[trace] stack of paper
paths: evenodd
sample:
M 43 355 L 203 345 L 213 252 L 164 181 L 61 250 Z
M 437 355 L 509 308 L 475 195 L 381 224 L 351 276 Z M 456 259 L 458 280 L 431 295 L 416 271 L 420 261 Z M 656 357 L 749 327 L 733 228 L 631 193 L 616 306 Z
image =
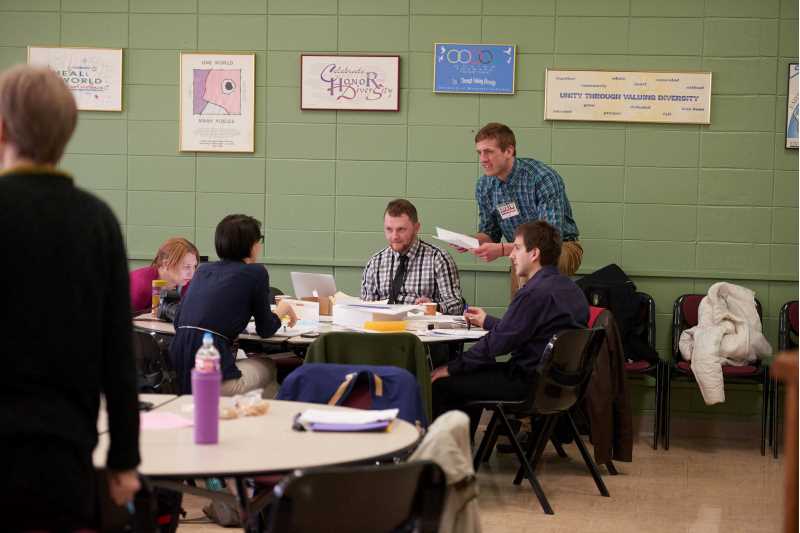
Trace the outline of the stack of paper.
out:
M 433 236 L 434 238 L 461 248 L 470 249 L 477 248 L 480 244 L 476 238 L 466 235 L 454 232 L 438 227 L 436 227 L 437 235 Z
M 414 308 L 414 306 L 406 305 L 394 305 L 371 303 L 334 305 L 333 314 L 333 322 L 338 325 L 361 329 L 366 322 L 393 321 L 401 321 L 406 320 L 408 312 Z
M 399 410 L 395 408 L 384 410 L 328 410 L 308 409 L 300 414 L 296 421 L 305 429 L 312 431 L 378 431 L 387 429 L 397 417 Z

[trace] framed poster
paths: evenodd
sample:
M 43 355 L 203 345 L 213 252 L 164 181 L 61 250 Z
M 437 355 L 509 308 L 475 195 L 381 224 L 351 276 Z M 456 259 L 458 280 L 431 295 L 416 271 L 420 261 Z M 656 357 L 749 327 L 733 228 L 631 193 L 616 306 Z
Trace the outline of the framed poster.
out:
M 370 111 L 399 111 L 399 56 L 316 55 L 304 53 L 301 57 L 301 102 L 300 106 L 302 110 L 347 110 Z
M 49 67 L 61 75 L 74 97 L 79 110 L 94 111 L 122 111 L 122 49 L 54 47 L 43 47 L 29 46 L 28 51 L 28 64 Z
M 514 94 L 516 58 L 516 46 L 508 44 L 478 44 L 434 43 L 434 92 L 451 93 Z
M 787 114 L 786 129 L 785 148 L 798 148 L 798 123 L 799 119 L 798 114 L 799 111 L 798 106 L 798 63 L 789 63 L 788 80 L 787 103 Z
M 254 152 L 255 100 L 255 53 L 212 53 L 193 52 L 180 54 L 180 138 L 179 151 L 234 152 Z
M 546 69 L 544 120 L 636 122 L 663 123 L 710 124 L 712 72 L 607 71 L 603 70 L 574 70 Z

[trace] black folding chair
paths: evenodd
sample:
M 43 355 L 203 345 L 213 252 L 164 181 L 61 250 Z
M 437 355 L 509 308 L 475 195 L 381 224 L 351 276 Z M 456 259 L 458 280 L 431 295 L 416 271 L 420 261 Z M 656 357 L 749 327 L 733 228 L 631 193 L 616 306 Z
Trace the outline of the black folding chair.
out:
M 582 398 L 592 373 L 597 355 L 605 338 L 605 330 L 601 328 L 565 331 L 553 336 L 543 352 L 543 362 L 529 397 L 521 401 L 485 401 L 471 402 L 468 406 L 492 410 L 493 415 L 474 457 L 474 466 L 476 473 L 486 454 L 491 452 L 491 444 L 495 442 L 501 424 L 521 465 L 514 480 L 514 484 L 520 484 L 523 477 L 527 478 L 545 513 L 554 514 L 537 478 L 535 472 L 544 449 L 552 434 L 558 420 L 562 415 L 567 418 L 576 444 L 602 496 L 610 496 L 596 465 L 583 443 L 569 410 Z M 518 418 L 531 417 L 535 437 L 529 440 L 527 450 L 523 451 L 507 415 L 513 415 Z
M 446 493 L 446 479 L 441 468 L 430 460 L 389 465 L 323 468 L 298 471 L 283 479 L 273 490 L 274 502 L 261 513 L 267 525 L 267 531 L 273 533 L 314 533 L 324 531 L 328 533 L 386 533 L 398 531 L 417 531 L 421 533 L 437 532 Z

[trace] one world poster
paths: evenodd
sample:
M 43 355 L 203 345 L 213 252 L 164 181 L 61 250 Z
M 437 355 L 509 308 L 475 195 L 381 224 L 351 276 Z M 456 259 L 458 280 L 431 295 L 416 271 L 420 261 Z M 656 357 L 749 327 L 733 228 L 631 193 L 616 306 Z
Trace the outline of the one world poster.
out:
M 61 76 L 73 95 L 79 110 L 94 111 L 122 111 L 122 49 L 55 47 L 40 47 L 30 46 L 28 50 L 28 63 L 32 65 L 48 66 Z
M 449 93 L 510 94 L 514 93 L 516 59 L 516 45 L 485 44 L 434 43 L 434 92 Z
M 236 152 L 254 152 L 255 54 L 228 54 L 182 53 L 180 69 L 180 151 Z

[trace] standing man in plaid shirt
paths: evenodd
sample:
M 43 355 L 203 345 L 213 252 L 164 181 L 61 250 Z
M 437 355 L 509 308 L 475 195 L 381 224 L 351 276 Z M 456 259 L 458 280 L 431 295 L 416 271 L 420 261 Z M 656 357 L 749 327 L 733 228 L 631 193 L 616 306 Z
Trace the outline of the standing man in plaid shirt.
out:
M 487 123 L 475 136 L 476 149 L 484 174 L 479 178 L 476 188 L 476 199 L 479 209 L 479 232 L 476 236 L 481 245 L 470 252 L 485 261 L 492 261 L 502 256 L 510 256 L 516 228 L 522 223 L 540 220 L 546 221 L 558 230 L 563 242 L 558 268 L 561 273 L 568 276 L 574 275 L 582 262 L 583 250 L 578 240 L 579 234 L 561 176 L 552 168 L 534 159 L 516 157 L 516 140 L 513 132 L 508 126 L 498 123 Z M 512 269 L 512 294 L 522 285 Z M 500 242 L 504 236 L 506 243 Z
M 463 301 L 458 270 L 451 256 L 439 248 L 421 240 L 417 236 L 420 229 L 417 211 L 412 203 L 404 199 L 395 199 L 388 204 L 384 214 L 384 233 L 389 245 L 371 257 L 363 272 L 360 296 L 362 300 L 369 301 L 388 299 L 389 303 L 406 304 L 417 304 L 435 302 L 439 311 L 444 314 L 457 315 L 463 312 Z

